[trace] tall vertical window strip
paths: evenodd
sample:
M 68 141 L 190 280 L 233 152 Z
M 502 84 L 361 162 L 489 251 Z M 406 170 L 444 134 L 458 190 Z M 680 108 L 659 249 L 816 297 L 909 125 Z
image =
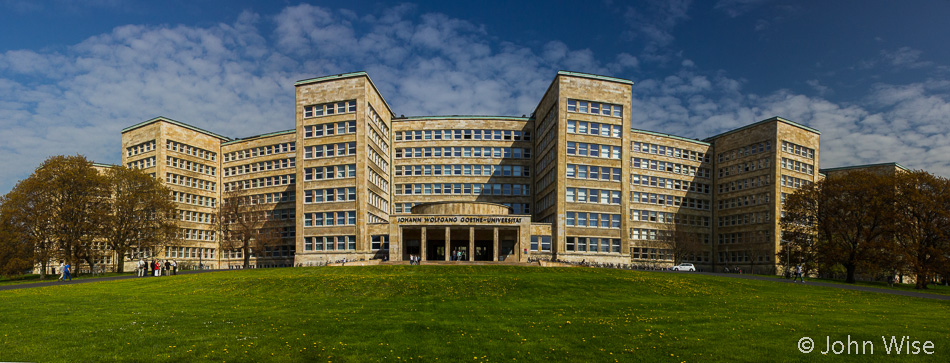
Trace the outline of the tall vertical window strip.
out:
M 568 99 L 568 103 L 567 108 L 568 112 L 572 112 L 617 117 L 622 117 L 623 113 L 623 106 L 614 104 L 602 103 L 597 102 L 571 99 Z

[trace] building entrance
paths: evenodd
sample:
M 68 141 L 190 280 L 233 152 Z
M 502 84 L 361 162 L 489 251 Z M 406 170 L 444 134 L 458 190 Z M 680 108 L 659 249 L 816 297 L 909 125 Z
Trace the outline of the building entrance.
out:
M 478 226 L 428 226 L 410 227 L 401 227 L 403 245 L 401 256 L 401 260 L 409 260 L 411 256 L 419 256 L 424 261 L 456 261 L 460 262 L 469 261 L 506 261 L 517 257 L 517 242 L 519 232 L 517 228 L 505 228 Z

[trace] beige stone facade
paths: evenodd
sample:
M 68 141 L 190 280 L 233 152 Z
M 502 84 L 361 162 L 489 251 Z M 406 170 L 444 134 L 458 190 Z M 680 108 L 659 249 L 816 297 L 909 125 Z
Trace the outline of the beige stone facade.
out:
M 418 255 L 423 260 L 477 260 L 494 261 L 561 260 L 663 267 L 672 264 L 673 248 L 662 243 L 670 236 L 688 237 L 696 246 L 678 258 L 707 270 L 746 265 L 762 271 L 775 271 L 782 196 L 818 179 L 819 132 L 777 117 L 701 140 L 636 129 L 630 122 L 633 81 L 573 72 L 559 72 L 530 117 L 474 116 L 396 117 L 367 74 L 361 72 L 297 81 L 294 129 L 235 140 L 160 117 L 123 130 L 123 164 L 145 170 L 171 186 L 182 211 L 182 228 L 188 250 L 159 251 L 171 258 L 201 261 L 220 267 L 234 264 L 240 257 L 233 251 L 220 251 L 213 233 L 209 220 L 223 192 L 238 185 L 262 196 L 285 243 L 257 254 L 256 265 L 281 264 L 310 265 L 369 259 L 404 260 Z

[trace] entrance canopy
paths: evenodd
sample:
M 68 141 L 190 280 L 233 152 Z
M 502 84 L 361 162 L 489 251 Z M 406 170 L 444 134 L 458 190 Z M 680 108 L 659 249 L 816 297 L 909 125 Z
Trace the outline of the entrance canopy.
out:
M 523 254 L 530 238 L 531 217 L 527 215 L 513 215 L 510 208 L 504 205 L 484 202 L 436 202 L 416 205 L 411 209 L 412 215 L 395 215 L 392 234 L 395 244 L 391 244 L 390 260 L 408 260 L 410 255 L 418 256 L 422 260 L 463 261 L 522 261 L 527 257 Z

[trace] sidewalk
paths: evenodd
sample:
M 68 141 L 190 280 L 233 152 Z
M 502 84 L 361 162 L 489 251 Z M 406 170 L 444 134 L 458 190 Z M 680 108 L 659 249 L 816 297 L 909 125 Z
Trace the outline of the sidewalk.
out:
M 126 276 L 116 276 L 96 278 L 92 278 L 74 279 L 73 281 L 61 282 L 56 280 L 52 281 L 32 283 L 27 283 L 4 285 L 0 286 L 0 291 L 51 286 L 56 286 L 80 284 L 96 282 L 111 281 L 129 279 L 141 278 L 135 275 L 128 275 Z M 179 271 L 178 274 L 181 275 L 212 272 L 222 271 L 224 270 L 188 270 L 186 271 Z M 167 278 L 173 276 L 162 276 L 158 278 Z M 143 278 L 154 278 L 154 276 L 149 277 L 140 277 Z
M 933 294 L 922 292 L 880 288 L 858 285 L 853 285 L 841 283 L 832 283 L 806 280 L 805 283 L 797 283 L 806 286 L 815 286 L 835 288 L 852 290 L 914 297 L 941 300 L 950 300 L 950 295 L 945 295 Z M 693 272 L 687 272 L 693 275 L 693 273 L 712 276 L 729 277 L 743 279 L 770 281 L 778 283 L 786 283 L 791 284 L 796 282 L 790 280 L 753 275 L 744 275 L 729 273 Z

